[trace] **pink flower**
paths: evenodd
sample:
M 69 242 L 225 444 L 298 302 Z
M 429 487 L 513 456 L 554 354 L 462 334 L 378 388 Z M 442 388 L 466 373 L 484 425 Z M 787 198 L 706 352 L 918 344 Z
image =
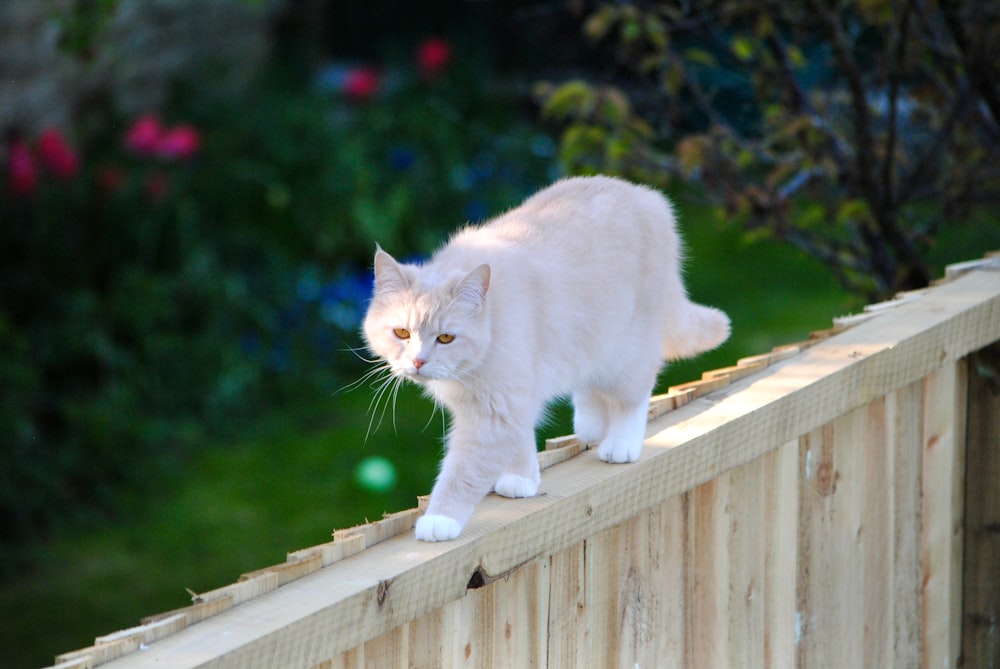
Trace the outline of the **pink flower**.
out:
M 9 141 L 6 164 L 7 172 L 7 184 L 9 192 L 13 195 L 20 197 L 29 197 L 36 191 L 38 183 L 37 167 L 34 158 L 31 154 L 27 145 L 23 140 L 16 139 Z
M 39 160 L 46 170 L 58 179 L 65 180 L 73 178 L 79 170 L 79 161 L 76 153 L 57 128 L 48 128 L 39 136 L 38 145 L 38 152 Z
M 416 59 L 418 67 L 422 75 L 428 78 L 434 78 L 442 74 L 448 67 L 451 61 L 452 51 L 450 43 L 440 37 L 429 37 L 419 44 L 416 51 Z
M 184 124 L 168 128 L 164 127 L 158 116 L 151 114 L 147 114 L 137 119 L 126 132 L 125 145 L 134 152 L 143 156 L 153 156 L 174 160 L 181 160 L 193 157 L 201 149 L 201 135 L 193 126 Z
M 357 101 L 361 101 L 368 100 L 376 94 L 380 86 L 381 81 L 378 73 L 373 68 L 359 68 L 351 71 L 346 75 L 343 86 L 344 93 L 349 97 Z
M 156 115 L 146 114 L 137 119 L 126 132 L 124 142 L 129 149 L 141 155 L 152 155 L 156 152 L 159 142 L 164 130 L 160 120 Z
M 156 145 L 155 153 L 161 157 L 173 159 L 189 159 L 198 153 L 201 143 L 201 137 L 197 130 L 189 125 L 179 125 L 161 134 Z

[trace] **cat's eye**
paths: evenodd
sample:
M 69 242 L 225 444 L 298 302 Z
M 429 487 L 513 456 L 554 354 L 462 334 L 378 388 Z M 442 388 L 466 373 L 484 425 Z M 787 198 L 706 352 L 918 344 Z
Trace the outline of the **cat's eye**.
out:
M 404 328 L 398 328 L 393 330 L 394 335 L 399 339 L 404 340 L 409 339 L 411 335 L 410 331 Z
M 440 334 L 437 338 L 437 342 L 441 344 L 448 344 L 454 341 L 455 336 L 451 334 Z

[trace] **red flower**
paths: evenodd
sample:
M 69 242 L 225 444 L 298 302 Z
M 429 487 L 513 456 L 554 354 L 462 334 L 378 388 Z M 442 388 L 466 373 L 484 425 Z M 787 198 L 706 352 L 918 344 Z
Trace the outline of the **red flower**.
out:
M 38 147 L 39 160 L 46 170 L 58 179 L 67 180 L 73 178 L 78 171 L 79 165 L 78 157 L 65 138 L 56 128 L 48 128 L 39 136 Z
M 10 193 L 19 197 L 27 197 L 33 194 L 37 188 L 38 182 L 37 168 L 34 158 L 31 154 L 27 145 L 23 140 L 13 139 L 8 146 L 6 165 L 7 171 L 7 185 Z
M 376 94 L 380 86 L 381 81 L 378 73 L 373 68 L 359 68 L 351 71 L 346 75 L 343 86 L 343 90 L 347 96 L 357 101 L 361 101 L 368 100 Z
M 96 175 L 96 183 L 101 190 L 107 193 L 117 193 L 124 185 L 127 177 L 123 169 L 117 165 L 105 165 L 100 168 Z
M 170 180 L 168 175 L 161 172 L 151 172 L 148 176 L 145 182 L 145 186 L 146 194 L 152 202 L 158 203 L 166 197 L 170 188 Z
M 140 155 L 152 155 L 156 152 L 163 130 L 160 120 L 156 115 L 146 114 L 137 119 L 126 132 L 124 140 L 127 147 Z
M 421 74 L 428 78 L 434 78 L 440 75 L 447 69 L 451 62 L 452 52 L 450 43 L 439 37 L 429 37 L 419 44 L 416 51 L 416 60 Z
M 165 132 L 160 136 L 155 149 L 156 154 L 162 157 L 173 159 L 189 159 L 198 153 L 201 143 L 201 137 L 197 130 L 189 125 L 179 125 Z

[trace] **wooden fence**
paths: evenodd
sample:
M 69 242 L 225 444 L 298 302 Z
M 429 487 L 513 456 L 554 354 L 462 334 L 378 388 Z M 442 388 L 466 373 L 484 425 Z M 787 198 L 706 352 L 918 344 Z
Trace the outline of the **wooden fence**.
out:
M 411 531 L 418 509 L 335 534 L 333 542 L 291 553 L 285 563 L 243 576 L 239 582 L 198 596 L 190 607 L 146 619 L 141 626 L 96 639 L 93 647 L 59 656 L 57 667 L 297 667 L 321 669 L 340 667 L 645 667 L 832 667 L 995 667 L 1000 665 L 1000 576 L 1000 258 L 949 267 L 949 281 L 838 321 L 835 327 L 802 344 L 774 349 L 652 399 L 645 451 L 636 465 L 607 466 L 569 437 L 549 441 L 540 495 L 523 501 L 487 497 L 458 541 L 436 544 L 416 542 Z

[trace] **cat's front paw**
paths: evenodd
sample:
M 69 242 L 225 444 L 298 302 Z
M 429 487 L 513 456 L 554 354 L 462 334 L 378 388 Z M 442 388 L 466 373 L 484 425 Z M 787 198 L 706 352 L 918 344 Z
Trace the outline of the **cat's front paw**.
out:
M 636 461 L 638 459 L 642 449 L 642 441 L 632 441 L 612 439 L 607 439 L 602 442 L 598 448 L 598 456 L 602 461 L 610 463 L 627 463 Z
M 415 535 L 418 540 L 432 542 L 453 540 L 459 536 L 463 528 L 459 522 L 449 517 L 435 514 L 425 514 L 417 520 L 415 527 Z
M 524 498 L 534 496 L 538 490 L 539 482 L 525 477 L 513 474 L 503 474 L 499 478 L 494 488 L 496 493 L 505 497 L 512 498 Z

